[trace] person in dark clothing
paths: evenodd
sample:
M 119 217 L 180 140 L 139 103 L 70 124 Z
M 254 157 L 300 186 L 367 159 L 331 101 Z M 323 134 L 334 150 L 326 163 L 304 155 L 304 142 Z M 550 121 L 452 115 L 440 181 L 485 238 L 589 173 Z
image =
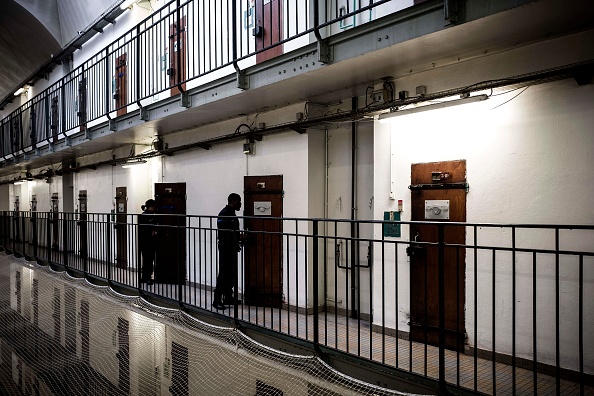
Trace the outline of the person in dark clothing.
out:
M 241 209 L 241 198 L 237 193 L 232 193 L 228 196 L 227 205 L 220 212 L 217 219 L 218 237 L 219 261 L 219 272 L 217 277 L 212 306 L 217 309 L 225 309 L 225 305 L 241 304 L 241 300 L 236 300 L 233 295 L 233 290 L 237 276 L 238 252 L 240 249 L 240 242 L 241 236 L 239 232 L 239 223 L 235 212 Z
M 153 273 L 156 247 L 157 243 L 156 239 L 157 235 L 158 216 L 154 215 L 156 211 L 156 202 L 152 199 L 150 199 L 142 206 L 143 212 L 139 217 L 139 246 L 142 258 L 142 262 L 141 283 L 148 283 L 150 286 L 153 282 L 151 278 Z

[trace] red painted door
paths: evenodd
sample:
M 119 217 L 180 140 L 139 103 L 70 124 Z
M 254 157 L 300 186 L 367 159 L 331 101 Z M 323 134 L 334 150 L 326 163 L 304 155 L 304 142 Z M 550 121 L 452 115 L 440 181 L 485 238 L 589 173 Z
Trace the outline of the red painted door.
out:
M 283 5 L 282 0 L 256 0 L 256 50 L 258 50 L 272 46 L 282 40 L 282 28 L 283 12 L 282 14 Z M 257 63 L 266 61 L 282 54 L 283 52 L 283 47 L 281 43 L 256 55 L 256 59 Z
M 116 102 L 117 116 L 125 115 L 127 111 L 127 54 L 125 53 L 116 58 L 115 74 L 116 78 L 116 86 L 114 94 L 114 98 Z
M 179 23 L 175 23 L 170 26 L 169 40 L 170 58 L 170 67 L 167 72 L 169 76 L 169 81 L 171 88 L 170 92 L 171 96 L 179 95 L 180 91 L 178 86 L 181 82 L 181 88 L 185 91 L 186 86 L 184 81 L 185 81 L 187 77 L 186 54 L 187 38 L 186 17 L 184 16 L 179 19 Z

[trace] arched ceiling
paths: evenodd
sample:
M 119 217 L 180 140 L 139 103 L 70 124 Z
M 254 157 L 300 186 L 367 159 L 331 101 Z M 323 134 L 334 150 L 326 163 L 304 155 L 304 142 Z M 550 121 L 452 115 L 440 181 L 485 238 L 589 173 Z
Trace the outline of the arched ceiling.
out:
M 46 70 L 48 64 L 57 63 L 64 57 L 64 53 L 72 53 L 72 45 L 80 46 L 112 20 L 123 12 L 119 8 L 120 0 L 95 0 L 91 2 L 78 0 L 0 0 L 0 101 L 9 96 L 42 69 Z M 96 29 L 90 29 L 93 25 Z
M 0 0 L 0 100 L 10 94 L 22 84 L 25 80 L 50 59 L 52 54 L 59 52 L 62 47 L 55 36 L 59 29 L 57 14 L 52 18 L 53 11 L 52 7 L 46 7 L 46 13 L 40 12 L 40 20 L 15 0 Z M 56 3 L 54 1 L 48 0 L 46 4 Z M 43 0 L 36 3 L 45 3 Z

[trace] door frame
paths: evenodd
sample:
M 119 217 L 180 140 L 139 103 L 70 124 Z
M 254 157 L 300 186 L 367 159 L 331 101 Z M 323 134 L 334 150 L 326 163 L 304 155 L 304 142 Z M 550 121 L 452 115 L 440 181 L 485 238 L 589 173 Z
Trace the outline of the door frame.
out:
M 282 235 L 283 225 L 282 220 L 266 220 L 267 217 L 279 218 L 283 217 L 283 175 L 269 175 L 267 176 L 244 176 L 244 228 L 246 232 L 246 239 L 244 243 L 244 292 L 246 303 L 252 305 L 276 307 L 282 307 L 283 299 L 283 241 Z M 254 208 L 261 203 L 262 208 Z M 276 250 L 278 255 L 273 254 Z M 268 202 L 270 206 L 266 207 Z
M 440 295 L 444 296 L 444 318 L 445 347 L 449 349 L 463 351 L 466 338 L 465 324 L 466 252 L 464 248 L 448 248 L 447 244 L 466 245 L 466 228 L 461 226 L 442 226 L 436 223 L 466 222 L 466 201 L 467 189 L 465 160 L 457 160 L 415 164 L 411 164 L 411 221 L 423 223 L 410 225 L 410 246 L 407 250 L 410 260 L 410 340 L 439 346 L 440 332 Z M 432 214 L 427 215 L 427 204 L 433 200 L 448 200 L 448 214 L 433 218 Z M 439 289 L 440 257 L 443 264 L 443 290 Z M 445 243 L 443 250 L 436 245 Z M 431 222 L 437 224 L 427 224 L 422 222 Z

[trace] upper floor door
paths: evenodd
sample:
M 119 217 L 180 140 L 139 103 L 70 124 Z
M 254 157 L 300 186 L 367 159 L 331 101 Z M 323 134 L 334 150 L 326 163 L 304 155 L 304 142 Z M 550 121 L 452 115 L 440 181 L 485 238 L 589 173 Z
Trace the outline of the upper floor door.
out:
M 178 21 L 170 25 L 169 38 L 169 51 L 170 55 L 169 64 L 170 66 L 166 73 L 169 75 L 170 92 L 171 96 L 177 95 L 181 92 L 179 88 L 180 86 L 185 92 L 186 86 L 185 81 L 187 78 L 187 69 L 186 65 L 187 59 L 187 20 L 186 16 L 181 16 Z
M 256 50 L 260 50 L 274 45 L 280 42 L 283 38 L 282 32 L 283 30 L 283 0 L 256 0 L 256 24 L 254 32 L 256 40 Z M 283 54 L 283 45 L 279 44 L 265 51 L 261 52 L 256 55 L 256 59 L 257 63 L 263 62 Z

